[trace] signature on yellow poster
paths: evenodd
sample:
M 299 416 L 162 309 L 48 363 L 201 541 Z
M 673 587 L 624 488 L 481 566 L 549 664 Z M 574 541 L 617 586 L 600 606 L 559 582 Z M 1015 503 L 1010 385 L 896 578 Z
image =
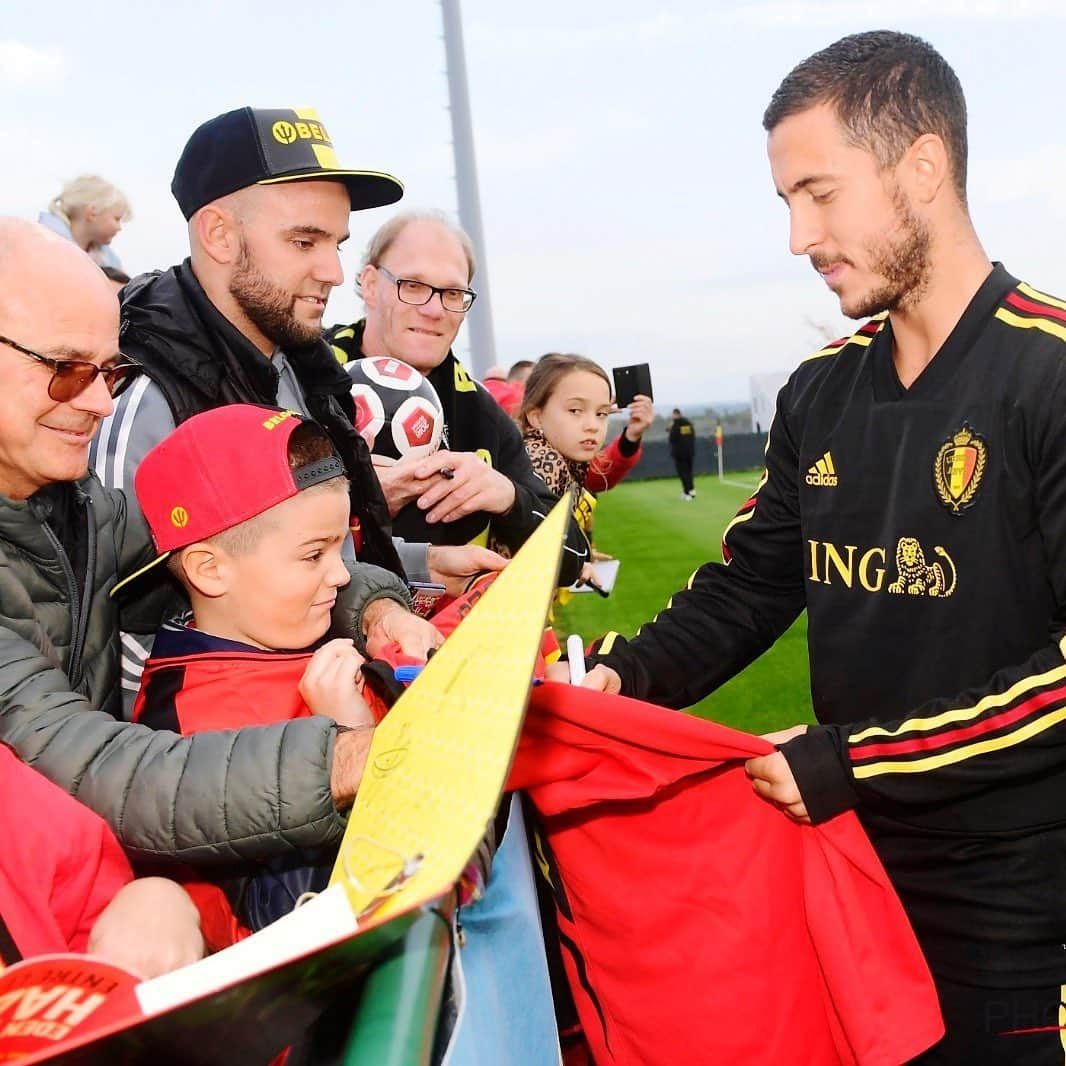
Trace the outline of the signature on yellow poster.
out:
M 555 587 L 561 549 L 571 505 L 565 498 L 554 509 L 376 728 L 364 774 L 330 882 L 344 884 L 356 915 L 373 911 L 377 920 L 445 894 L 456 881 L 493 818 L 518 740 L 548 609 Z

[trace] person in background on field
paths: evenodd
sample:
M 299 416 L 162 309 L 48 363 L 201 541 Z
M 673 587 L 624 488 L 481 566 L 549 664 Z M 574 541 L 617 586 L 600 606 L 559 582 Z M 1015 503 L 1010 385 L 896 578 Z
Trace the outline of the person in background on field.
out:
M 671 415 L 671 423 L 668 435 L 669 449 L 678 475 L 682 485 L 682 499 L 689 501 L 695 498 L 693 478 L 693 466 L 695 446 L 695 434 L 693 424 L 687 418 L 683 417 L 679 408 L 674 408 Z
M 78 177 L 67 183 L 60 192 L 38 216 L 38 222 L 74 243 L 84 251 L 100 266 L 122 270 L 120 260 L 110 245 L 132 214 L 128 200 L 117 187 L 97 175 L 86 174 Z

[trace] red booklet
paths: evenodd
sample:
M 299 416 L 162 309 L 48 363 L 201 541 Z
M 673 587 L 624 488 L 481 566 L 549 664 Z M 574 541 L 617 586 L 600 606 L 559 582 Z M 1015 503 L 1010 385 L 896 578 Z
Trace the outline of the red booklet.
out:
M 7 1062 L 44 1050 L 49 1050 L 66 1041 L 74 1034 L 86 1034 L 109 1024 L 141 1015 L 134 991 L 140 979 L 119 968 L 88 956 L 47 955 L 17 964 L 0 974 L 0 1061 Z
M 20 962 L 0 973 L 0 1063 L 120 1063 L 136 1061 L 189 1064 L 227 1062 L 264 1065 L 286 1047 L 300 1039 L 342 986 L 356 980 L 382 953 L 402 938 L 417 915 L 417 907 L 384 923 L 369 917 L 359 929 L 342 886 L 336 885 L 260 932 L 215 955 L 149 982 L 91 956 L 49 955 Z

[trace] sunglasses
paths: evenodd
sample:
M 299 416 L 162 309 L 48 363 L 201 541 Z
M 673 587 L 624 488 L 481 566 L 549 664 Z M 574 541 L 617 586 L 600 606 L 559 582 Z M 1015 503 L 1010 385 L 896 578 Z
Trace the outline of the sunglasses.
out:
M 122 361 L 108 367 L 102 367 L 88 361 L 72 359 L 56 359 L 39 354 L 8 338 L 0 336 L 1 343 L 49 367 L 52 372 L 47 391 L 50 398 L 58 402 L 69 402 L 87 390 L 98 376 L 102 376 L 112 398 L 119 395 L 124 389 L 143 369 L 142 365 L 124 357 Z

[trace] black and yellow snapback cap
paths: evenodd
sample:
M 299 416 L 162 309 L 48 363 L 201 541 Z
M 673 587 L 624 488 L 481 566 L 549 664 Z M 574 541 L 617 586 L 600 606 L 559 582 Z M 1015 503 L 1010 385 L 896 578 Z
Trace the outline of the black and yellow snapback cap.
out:
M 246 107 L 222 114 L 202 124 L 190 137 L 177 164 L 170 188 L 187 220 L 199 209 L 216 199 L 252 185 L 323 179 L 340 181 L 348 188 L 353 212 L 396 203 L 403 195 L 403 184 L 393 176 L 383 172 L 345 168 L 339 163 L 330 137 L 314 109 L 261 109 Z

